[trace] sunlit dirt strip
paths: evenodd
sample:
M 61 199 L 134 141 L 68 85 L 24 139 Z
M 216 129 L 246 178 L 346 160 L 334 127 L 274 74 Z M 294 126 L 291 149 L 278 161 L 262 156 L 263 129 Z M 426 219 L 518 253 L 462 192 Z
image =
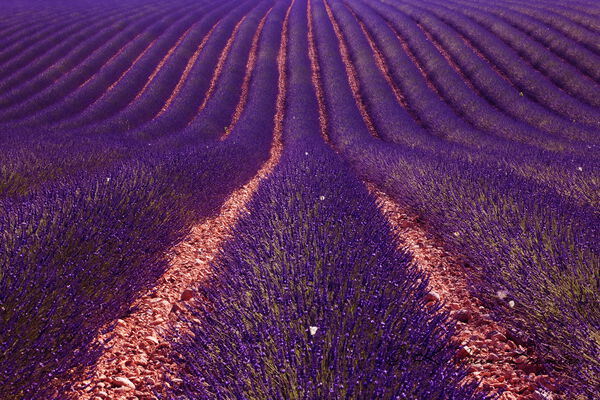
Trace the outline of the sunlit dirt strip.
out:
M 445 251 L 442 243 L 431 238 L 416 217 L 410 215 L 394 202 L 392 198 L 377 189 L 374 185 L 368 184 L 369 191 L 377 197 L 380 207 L 388 219 L 394 229 L 399 247 L 410 252 L 418 268 L 426 274 L 429 280 L 428 305 L 434 305 L 441 300 L 443 309 L 449 312 L 452 318 L 457 320 L 456 342 L 461 346 L 455 357 L 468 365 L 468 374 L 466 381 L 481 381 L 479 388 L 493 390 L 499 393 L 505 391 L 498 400 L 547 400 L 556 399 L 557 380 L 541 372 L 540 362 L 530 349 L 514 342 L 506 330 L 492 319 L 487 310 L 478 299 L 470 295 L 466 278 L 466 272 L 460 260 Z M 498 292 L 498 301 L 506 301 L 507 294 Z
M 378 199 L 382 210 L 396 231 L 399 248 L 410 250 L 418 267 L 429 276 L 431 290 L 430 295 L 431 305 L 435 305 L 438 300 L 444 302 L 444 308 L 452 313 L 453 318 L 466 320 L 466 323 L 458 322 L 458 330 L 455 339 L 461 346 L 456 358 L 469 364 L 469 374 L 466 381 L 481 381 L 481 388 L 505 392 L 498 400 L 550 400 L 555 398 L 549 389 L 554 389 L 555 381 L 547 375 L 529 375 L 526 371 L 537 371 L 539 363 L 527 348 L 516 344 L 507 338 L 507 332 L 490 318 L 485 309 L 477 299 L 470 296 L 461 263 L 444 251 L 442 245 L 428 238 L 425 230 L 416 222 L 416 218 L 409 216 L 387 195 L 368 184 L 369 189 Z M 312 35 L 312 23 L 309 17 L 309 52 L 313 74 L 313 84 L 317 93 L 322 93 L 318 62 L 314 50 L 314 39 Z M 324 139 L 336 150 L 328 138 L 328 121 L 324 97 L 317 95 L 320 116 L 321 130 Z
M 195 25 L 196 24 L 192 24 L 179 38 L 176 43 L 172 46 L 156 67 L 148 78 L 144 86 L 136 96 L 134 100 L 139 99 L 143 94 L 147 88 L 152 82 L 157 75 L 168 60 L 179 46 Z
M 385 20 L 386 24 L 396 37 L 399 43 L 404 51 L 423 77 L 427 86 L 443 100 L 443 97 L 437 87 L 433 83 L 430 78 L 428 74 L 421 63 L 417 58 L 411 49 L 408 43 L 400 33 L 393 27 L 389 21 Z
M 233 115 L 230 123 L 223 134 L 219 139 L 221 141 L 225 139 L 239 120 L 248 100 L 248 92 L 252 75 L 257 57 L 258 45 L 259 39 L 267 18 L 274 7 L 271 7 L 266 13 L 261 20 L 253 37 L 251 47 L 246 65 L 246 69 L 241 89 L 241 95 Z
M 434 38 L 430 31 L 421 23 L 417 21 L 415 22 L 429 42 L 433 45 L 440 54 L 446 61 L 452 69 L 470 89 L 474 91 L 477 96 L 485 99 L 485 98 L 480 91 L 471 81 L 464 73 L 461 68 L 454 60 L 443 46 L 438 40 Z M 493 103 L 489 103 L 496 108 Z
M 326 112 L 325 98 L 320 79 L 320 67 L 318 61 L 314 37 L 314 32 L 312 20 L 311 5 L 312 0 L 308 0 L 307 5 L 307 15 L 308 27 L 307 31 L 308 37 L 308 50 L 311 67 L 311 82 L 315 91 L 318 106 L 319 116 L 320 132 L 323 139 L 327 144 L 334 148 L 332 143 L 329 138 L 328 131 L 328 124 Z
M 351 7 L 346 4 L 344 4 L 347 10 L 354 16 L 373 52 L 377 67 L 378 67 L 394 94 L 398 103 L 404 108 L 405 108 L 418 125 L 422 127 L 426 126 L 415 110 L 411 107 L 406 98 L 398 86 L 393 80 L 391 73 L 384 56 L 379 48 L 376 44 L 375 41 L 363 22 Z
M 112 56 L 106 61 L 98 71 L 99 72 L 102 68 L 107 66 L 111 64 L 112 61 L 119 56 L 126 50 L 128 46 L 141 36 L 141 35 L 145 33 L 146 32 L 142 31 L 135 35 L 132 39 L 127 42 Z M 94 73 L 85 81 L 78 86 L 78 90 L 90 82 L 91 80 L 97 76 L 97 73 Z
M 461 33 L 456 31 L 458 36 L 473 52 L 475 54 L 487 64 L 488 64 L 491 69 L 495 72 L 505 81 L 516 90 L 519 90 L 506 74 L 502 71 L 485 55 L 476 47 L 472 41 Z
M 216 89 L 217 82 L 222 72 L 229 53 L 239 30 L 242 24 L 248 15 L 244 15 L 236 25 L 223 50 L 222 51 L 217 64 L 214 71 L 209 87 L 206 92 L 203 101 L 196 112 L 195 117 L 189 120 L 187 126 L 189 126 L 192 122 L 201 112 L 205 108 L 213 94 Z
M 231 238 L 232 229 L 261 182 L 271 173 L 281 158 L 283 121 L 285 108 L 286 76 L 285 69 L 289 14 L 293 1 L 286 13 L 278 59 L 279 74 L 273 140 L 268 159 L 253 178 L 229 197 L 221 208 L 219 214 L 193 227 L 189 236 L 172 250 L 170 266 L 151 293 L 141 298 L 133 305 L 137 311 L 118 322 L 114 332 L 115 338 L 107 344 L 107 349 L 97 363 L 91 379 L 76 384 L 72 399 L 110 399 L 120 400 L 131 399 L 148 400 L 157 398 L 153 393 L 164 393 L 166 385 L 164 378 L 168 371 L 176 370 L 177 366 L 169 357 L 171 349 L 164 337 L 170 325 L 185 308 L 181 303 L 191 299 L 194 294 L 192 288 L 210 274 L 209 265 L 216 256 L 223 243 Z M 103 344 L 107 338 L 106 334 L 98 339 Z
M 344 36 L 330 8 L 328 1 L 324 0 L 323 1 L 329 19 L 332 24 L 335 34 L 337 38 L 340 51 L 348 79 L 349 84 L 353 94 L 354 99 L 362 117 L 371 135 L 378 138 L 379 136 L 372 119 L 367 111 L 367 108 L 361 94 L 359 81 L 356 70 L 352 62 Z
M 187 79 L 191 70 L 195 64 L 206 44 L 212 35 L 217 26 L 220 24 L 221 20 L 219 20 L 213 25 L 207 34 L 206 34 L 188 62 L 176 86 L 170 96 L 166 101 L 160 111 L 155 118 L 156 118 L 163 114 L 169 107 L 173 101 L 180 91 Z

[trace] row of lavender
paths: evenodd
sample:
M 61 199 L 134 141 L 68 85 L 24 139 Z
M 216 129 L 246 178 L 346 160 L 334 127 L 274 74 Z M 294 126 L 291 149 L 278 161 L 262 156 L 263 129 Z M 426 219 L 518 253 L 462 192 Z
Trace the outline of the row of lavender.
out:
M 593 398 L 599 395 L 600 267 L 598 128 L 598 50 L 577 38 L 584 21 L 564 25 L 563 10 L 515 4 L 401 1 L 385 3 L 350 1 L 296 2 L 291 21 L 286 155 L 275 175 L 264 184 L 219 262 L 215 263 L 216 277 L 198 290 L 204 295 L 195 312 L 206 323 L 193 326 L 193 334 L 176 340 L 186 373 L 180 397 L 271 398 L 386 398 L 463 398 L 465 392 L 427 392 L 427 386 L 410 391 L 401 385 L 432 370 L 387 380 L 395 372 L 386 362 L 394 353 L 382 338 L 377 349 L 365 350 L 370 343 L 360 342 L 361 335 L 374 335 L 359 315 L 335 307 L 359 302 L 367 308 L 387 294 L 383 282 L 379 291 L 368 284 L 371 274 L 381 274 L 377 260 L 359 272 L 362 247 L 348 245 L 356 233 L 362 235 L 378 222 L 375 216 L 336 231 L 352 215 L 343 199 L 353 198 L 356 216 L 366 207 L 351 175 L 314 141 L 317 111 L 311 101 L 302 97 L 302 108 L 294 106 L 296 86 L 321 94 L 328 141 L 364 179 L 374 182 L 415 211 L 461 255 L 472 274 L 473 292 L 485 300 L 510 329 L 512 340 L 535 347 L 548 363 L 542 367 L 566 375 L 568 398 Z M 334 350 L 346 324 L 359 325 L 342 339 L 352 351 Z M 347 301 L 348 274 L 365 293 Z M 306 73 L 294 79 L 300 66 L 312 62 L 317 79 L 311 82 Z M 531 39 L 522 29 L 535 23 L 546 28 Z M 367 367 L 353 358 L 360 352 L 373 354 Z M 310 158 L 331 158 L 324 172 Z M 317 293 L 313 279 L 335 283 Z M 393 312 L 371 309 L 370 321 Z M 310 45 L 300 50 L 295 47 L 306 36 Z M 335 232 L 349 232 L 348 243 Z M 337 261 L 334 269 L 326 263 L 330 256 Z M 308 12 L 309 18 L 299 23 L 301 12 Z M 564 12 L 575 19 L 576 7 Z M 300 252 L 298 242 L 311 249 Z M 314 386 L 315 375 L 324 386 Z M 338 311 L 346 315 L 340 323 Z M 235 336 L 234 345 L 226 337 Z
M 314 2 L 313 12 L 317 58 L 330 127 L 329 137 L 334 147 L 351 161 L 366 179 L 377 182 L 399 201 L 412 207 L 473 267 L 473 289 L 522 340 L 537 347 L 552 368 L 572 377 L 570 396 L 594 397 L 598 395 L 600 308 L 600 218 L 598 204 L 599 171 L 596 122 L 599 109 L 566 85 L 553 81 L 538 63 L 529 62 L 527 54 L 515 52 L 500 41 L 502 22 L 479 9 L 493 6 L 468 3 L 454 8 L 451 3 L 396 1 L 388 4 L 356 1 L 333 1 L 328 3 Z M 511 113 L 485 86 L 484 74 L 492 72 L 513 84 L 513 93 L 529 102 L 528 113 L 552 116 L 573 128 L 574 137 L 565 129 L 558 135 L 542 124 L 520 131 L 531 136 L 518 138 L 516 123 L 528 122 Z M 470 69 L 466 61 L 476 56 L 492 63 L 486 69 Z M 456 51 L 447 43 L 461 36 L 475 48 Z M 391 98 L 400 93 L 408 111 L 400 113 Z M 590 118 L 567 114 L 567 105 L 588 112 Z M 588 88 L 597 88 L 598 80 L 580 70 L 579 75 L 589 81 Z M 598 51 L 575 42 L 571 44 L 597 58 Z M 484 30 L 484 18 L 492 19 L 495 33 Z M 418 142 L 413 137 L 406 121 L 416 127 Z M 510 89 L 495 85 L 497 92 L 510 93 Z M 391 126 L 395 114 L 405 119 Z M 552 108 L 557 100 L 566 107 Z M 479 107 L 472 94 L 480 94 Z M 567 63 L 564 68 L 581 68 Z M 346 68 L 347 77 L 338 73 Z M 553 91 L 557 96 L 543 97 Z M 519 69 L 509 70 L 514 63 Z M 372 92 L 376 84 L 381 90 Z
M 190 225 L 214 213 L 229 193 L 252 177 L 267 157 L 270 148 L 276 92 L 269 78 L 278 72 L 273 65 L 278 49 L 274 43 L 278 33 L 271 28 L 259 51 L 254 53 L 255 63 L 241 114 L 224 141 L 215 141 L 224 131 L 204 136 L 192 130 L 187 136 L 173 135 L 174 130 L 167 130 L 151 138 L 117 134 L 108 125 L 97 125 L 105 134 L 71 130 L 2 130 L 5 146 L 3 153 L 0 228 L 3 246 L 0 255 L 0 346 L 0 396 L 7 399 L 65 397 L 61 393 L 66 376 L 73 379 L 83 366 L 92 363 L 100 350 L 94 338 L 113 321 L 127 313 L 132 302 L 141 292 L 150 288 L 167 266 L 167 250 L 185 235 Z M 172 42 L 192 25 L 198 30 L 192 43 L 196 49 L 210 27 L 218 21 L 223 30 L 215 29 L 204 47 L 198 68 L 210 68 L 210 62 L 218 58 L 229 37 L 238 46 L 251 41 L 273 2 L 249 2 L 217 8 L 199 4 L 187 11 L 188 18 L 181 18 L 183 3 L 169 12 L 162 6 L 154 8 L 172 18 L 163 28 L 171 29 Z M 237 51 L 224 61 L 224 68 L 237 68 L 220 81 L 211 100 L 220 104 L 227 126 L 242 96 L 240 87 L 234 94 L 218 89 L 230 80 L 244 78 L 249 51 Z M 192 90 L 207 90 L 212 76 L 195 72 Z M 159 30 L 161 20 L 154 17 L 144 29 L 146 34 L 154 32 L 157 41 L 170 35 Z M 237 35 L 232 36 L 233 26 L 244 20 Z M 164 104 L 164 100 L 155 92 L 155 104 Z M 160 69 L 165 79 L 176 76 Z M 185 67 L 187 59 L 178 59 L 178 65 Z M 154 67 L 150 65 L 144 68 L 150 74 Z
M 285 109 L 282 138 L 285 145 L 281 159 L 271 176 L 264 181 L 248 206 L 248 212 L 235 227 L 232 240 L 225 245 L 209 279 L 198 287 L 199 296 L 189 307 L 192 313 L 188 324 L 174 338 L 180 365 L 182 383 L 173 383 L 172 398 L 201 399 L 331 399 L 350 398 L 485 399 L 487 395 L 474 393 L 475 385 L 461 385 L 466 369 L 454 366 L 455 345 L 449 343 L 454 330 L 438 307 L 426 308 L 427 280 L 411 266 L 409 255 L 397 249 L 390 226 L 377 207 L 375 199 L 347 164 L 329 148 L 321 136 L 317 97 L 312 86 L 308 47 L 306 2 L 297 0 L 290 8 L 284 23 L 286 60 L 285 77 Z M 285 7 L 273 11 L 279 13 L 279 19 L 285 13 Z
M 26 23 L 27 8 L 15 1 L 9 5 L 13 13 L 0 28 L 0 109 L 1 133 L 0 192 L 3 204 L 2 227 L 5 243 L 0 273 L 3 324 L 0 370 L 7 378 L 1 390 L 15 398 L 40 389 L 54 375 L 91 357 L 83 351 L 99 327 L 121 314 L 139 291 L 148 286 L 165 267 L 159 255 L 180 237 L 188 225 L 215 210 L 226 194 L 253 174 L 267 154 L 274 110 L 276 41 L 283 3 L 272 1 L 216 4 L 183 2 L 171 3 L 86 4 L 37 12 L 34 24 Z M 301 83 L 322 90 L 329 143 L 355 166 L 356 171 L 423 215 L 476 268 L 473 281 L 504 321 L 546 353 L 552 368 L 563 370 L 574 379 L 573 389 L 594 394 L 597 386 L 599 311 L 598 245 L 599 167 L 594 158 L 598 151 L 598 13 L 590 3 L 575 1 L 566 6 L 542 1 L 535 4 L 407 1 L 367 2 L 349 1 L 314 2 L 305 24 L 310 26 L 313 70 L 320 75 L 316 86 L 304 75 Z M 321 174 L 315 163 L 285 160 L 287 175 L 300 165 Z M 90 314 L 67 311 L 63 291 Z M 279 174 L 266 186 L 290 191 L 286 178 Z M 288 111 L 296 128 L 307 121 L 307 112 Z M 42 343 L 55 343 L 37 356 L 35 365 L 25 359 Z M 262 193 L 253 207 L 257 222 L 268 196 Z M 27 320 L 34 327 L 29 338 L 17 337 Z M 294 14 L 308 12 L 308 4 L 296 1 Z M 355 206 L 368 211 L 370 200 L 359 200 Z M 297 39 L 302 41 L 307 33 L 295 25 Z M 348 188 L 348 192 L 364 199 L 361 190 Z M 376 223 L 367 229 L 387 230 Z M 507 293 L 503 302 L 495 294 Z

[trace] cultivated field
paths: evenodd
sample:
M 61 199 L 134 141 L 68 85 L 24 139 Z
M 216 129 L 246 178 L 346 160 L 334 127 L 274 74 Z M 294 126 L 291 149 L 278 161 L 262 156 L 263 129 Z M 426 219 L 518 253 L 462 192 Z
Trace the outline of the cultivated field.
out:
M 600 3 L 590 0 L 5 0 L 0 3 L 0 400 L 34 399 L 213 399 L 600 400 Z

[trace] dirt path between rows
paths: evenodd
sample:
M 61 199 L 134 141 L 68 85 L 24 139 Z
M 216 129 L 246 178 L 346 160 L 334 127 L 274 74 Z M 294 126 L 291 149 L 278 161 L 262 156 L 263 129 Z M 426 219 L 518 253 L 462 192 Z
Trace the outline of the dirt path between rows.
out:
M 456 358 L 468 365 L 467 381 L 481 381 L 480 388 L 489 389 L 502 394 L 498 400 L 554 400 L 559 398 L 556 393 L 557 386 L 555 379 L 544 373 L 540 365 L 540 361 L 530 349 L 512 340 L 506 329 L 493 320 L 485 306 L 476 298 L 470 294 L 463 265 L 458 258 L 448 253 L 440 242 L 430 237 L 422 225 L 395 203 L 392 198 L 377 189 L 372 185 L 368 185 L 370 190 L 378 199 L 382 210 L 396 231 L 398 246 L 411 252 L 418 268 L 425 272 L 429 279 L 430 291 L 428 295 L 429 304 L 434 305 L 440 300 L 444 311 L 448 311 L 457 324 L 455 339 L 460 345 Z M 499 299 L 503 300 L 506 294 L 498 293 Z
M 168 270 L 161 278 L 152 293 L 140 298 L 134 305 L 136 311 L 125 318 L 119 319 L 113 333 L 115 338 L 107 343 L 108 347 L 96 364 L 92 378 L 76 385 L 75 398 L 84 400 L 89 399 L 97 400 L 106 399 L 148 400 L 157 398 L 152 392 L 163 393 L 165 389 L 164 374 L 168 371 L 177 369 L 170 356 L 171 346 L 165 339 L 170 324 L 177 320 L 179 313 L 185 311 L 184 303 L 194 297 L 194 287 L 210 274 L 210 264 L 215 258 L 224 242 L 231 238 L 231 232 L 249 200 L 256 191 L 261 180 L 269 174 L 277 163 L 281 150 L 280 140 L 273 148 L 271 156 L 253 179 L 232 194 L 223 205 L 218 215 L 192 228 L 190 235 L 172 250 L 172 259 Z M 108 338 L 108 334 L 98 339 L 103 343 Z
M 74 387 L 73 399 L 84 400 L 152 400 L 157 399 L 154 393 L 164 393 L 167 386 L 164 376 L 178 367 L 171 357 L 171 346 L 165 338 L 172 323 L 176 323 L 179 314 L 185 310 L 184 303 L 194 297 L 194 287 L 210 274 L 210 263 L 214 260 L 223 244 L 230 239 L 232 230 L 262 180 L 270 174 L 280 159 L 283 147 L 281 138 L 283 121 L 285 88 L 285 51 L 281 50 L 278 59 L 280 74 L 273 142 L 268 159 L 252 179 L 228 198 L 217 215 L 192 228 L 189 236 L 172 250 L 170 266 L 151 293 L 140 298 L 133 306 L 137 310 L 125 318 L 119 319 L 113 332 L 114 336 L 95 366 L 90 379 L 77 383 Z M 282 50 L 287 46 L 287 34 L 284 28 Z M 107 341 L 109 333 L 97 339 L 103 344 Z

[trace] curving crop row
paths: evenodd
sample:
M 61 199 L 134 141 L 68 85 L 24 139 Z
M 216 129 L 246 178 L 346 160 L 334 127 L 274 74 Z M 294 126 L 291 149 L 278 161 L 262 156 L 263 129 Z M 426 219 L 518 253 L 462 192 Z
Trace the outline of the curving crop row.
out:
M 404 21 L 397 26 L 403 29 L 403 35 L 410 38 L 410 44 L 415 54 L 415 58 L 419 59 L 424 68 L 432 78 L 440 93 L 448 104 L 452 105 L 456 112 L 480 130 L 508 140 L 534 145 L 544 148 L 558 148 L 561 144 L 561 139 L 552 136 L 520 121 L 513 119 L 510 115 L 506 115 L 496 102 L 488 100 L 478 92 L 484 90 L 474 84 L 478 83 L 470 80 L 467 73 L 463 74 L 450 55 L 433 37 L 423 25 L 414 22 L 405 16 L 395 14 L 393 10 L 385 8 L 386 15 L 393 15 L 394 19 Z M 408 13 L 413 14 L 409 9 Z M 380 12 L 384 11 L 380 7 Z M 515 90 L 514 95 L 518 95 Z
M 31 20 L 23 21 L 3 30 L 0 37 L 0 62 L 3 63 L 6 59 L 6 55 L 10 48 L 18 48 L 22 51 L 44 36 L 43 35 L 56 30 L 56 25 L 62 24 L 72 11 L 64 10 L 62 12 L 50 13 L 44 16 L 38 14 L 34 17 L 30 15 Z M 102 5 L 95 9 L 89 10 L 92 12 L 100 12 L 105 9 Z M 14 51 L 7 54 L 19 54 Z
M 174 46 L 153 72 L 142 89 L 131 102 L 112 119 L 101 122 L 98 126 L 101 130 L 118 131 L 129 130 L 151 120 L 159 114 L 175 89 L 188 60 L 204 35 L 210 30 L 215 23 L 215 19 L 206 19 L 199 25 L 190 30 L 189 40 L 194 42 L 192 46 L 184 46 L 185 40 Z M 215 30 L 207 42 L 208 52 L 201 52 L 198 64 L 209 65 L 216 65 L 220 50 L 224 48 L 231 33 L 235 29 L 235 25 L 246 15 L 256 8 L 255 4 L 246 2 L 232 10 L 222 9 L 223 13 L 227 12 L 222 21 Z M 197 105 L 202 98 L 201 92 L 193 100 Z M 184 54 L 180 54 L 177 50 L 181 50 Z M 185 92 L 179 95 L 185 96 Z M 96 130 L 92 125 L 91 129 Z
M 142 29 L 163 16 L 159 14 L 145 16 L 141 15 L 132 16 L 131 20 L 123 19 L 124 23 L 131 22 L 138 22 L 130 29 L 117 28 L 114 32 L 108 32 L 104 35 L 86 41 L 68 55 L 43 72 L 38 72 L 33 80 L 26 75 L 22 77 L 23 83 L 9 91 L 0 100 L 5 109 L 0 112 L 0 119 L 4 121 L 19 119 L 32 114 L 38 110 L 53 104 L 57 101 L 56 97 L 66 94 L 80 86 L 88 77 L 97 72 L 100 67 L 116 52 Z M 38 101 L 33 104 L 29 101 L 32 96 L 37 96 Z
M 598 98 L 594 95 L 599 89 L 596 82 L 588 78 L 564 59 L 524 33 L 490 13 L 461 5 L 455 5 L 450 2 L 445 4 L 448 8 L 465 15 L 485 27 L 518 52 L 521 57 L 537 70 L 543 74 L 561 89 L 587 104 L 598 107 Z
M 89 35 L 93 35 L 110 29 L 108 27 L 102 28 L 104 25 L 95 19 L 94 15 L 90 15 L 89 20 L 83 19 L 64 30 L 60 30 L 55 34 L 47 35 L 44 39 L 37 41 L 35 45 L 23 52 L 17 52 L 18 56 L 10 60 L 5 64 L 0 72 L 0 87 L 4 91 L 9 90 L 24 81 L 23 76 L 30 78 L 43 71 L 66 55 L 79 43 L 86 39 Z M 110 21 L 118 22 L 124 15 L 137 12 L 131 9 L 121 10 L 118 9 L 108 13 L 104 16 Z
M 149 26 L 145 24 L 140 24 L 131 30 L 127 36 L 136 35 L 126 43 L 122 43 L 122 47 L 112 49 L 109 43 L 104 54 L 99 54 L 93 59 L 77 66 L 68 74 L 47 88 L 36 93 L 25 100 L 13 113 L 17 112 L 23 117 L 12 123 L 21 127 L 32 125 L 50 125 L 77 112 L 81 111 L 92 103 L 106 91 L 108 87 L 117 81 L 135 61 L 171 24 L 184 16 L 187 10 L 183 10 L 177 13 L 159 18 L 153 17 L 154 23 Z
M 524 5 L 507 5 L 507 8 L 522 12 L 553 27 L 568 37 L 574 40 L 587 48 L 596 54 L 600 54 L 600 45 L 598 44 L 600 39 L 600 32 L 595 32 L 587 27 L 560 14 L 550 10 L 541 9 Z
M 108 121 L 118 121 L 119 114 L 125 110 L 148 89 L 166 62 L 185 39 L 186 32 L 190 33 L 193 24 L 200 24 L 197 31 L 186 39 L 192 43 L 181 49 L 189 56 L 205 34 L 209 31 L 211 26 L 225 14 L 227 3 L 222 6 L 207 13 L 200 12 L 184 17 L 171 26 L 146 48 L 118 78 L 116 82 L 110 82 L 110 86 L 104 86 L 104 91 L 100 96 L 97 91 L 90 105 L 57 124 L 53 129 L 71 129 L 80 127 L 88 130 L 97 128 L 99 133 L 104 125 L 108 126 Z M 170 78 L 171 82 L 175 81 L 176 77 L 173 74 Z M 178 59 L 178 67 L 185 63 Z M 163 93 L 163 97 L 168 97 L 168 93 Z
M 76 10 L 66 9 L 62 11 L 52 14 L 47 17 L 38 16 L 34 18 L 30 15 L 31 20 L 28 19 L 18 26 L 5 33 L 0 39 L 0 62 L 4 63 L 7 60 L 25 50 L 49 33 L 57 33 L 57 29 L 66 28 L 78 22 L 71 17 Z M 106 8 L 103 4 L 90 7 L 83 7 L 79 14 L 82 18 L 90 17 L 95 13 L 106 13 Z
M 558 114 L 576 121 L 594 126 L 598 126 L 599 114 L 597 109 L 579 101 L 561 90 L 519 56 L 517 52 L 511 48 L 486 29 L 469 18 L 463 16 L 453 12 L 445 6 L 422 4 L 421 5 L 432 11 L 438 17 L 461 33 L 467 38 L 517 85 L 525 95 L 529 95 L 541 104 Z
M 454 70 L 472 85 L 476 92 L 463 97 L 462 101 L 471 107 L 483 102 L 479 109 L 463 109 L 465 114 L 474 119 L 480 118 L 479 127 L 485 130 L 498 130 L 508 137 L 514 136 L 525 138 L 531 135 L 538 146 L 558 148 L 562 136 L 572 140 L 594 138 L 597 134 L 588 127 L 562 118 L 519 91 L 518 87 L 512 86 L 510 82 L 503 78 L 507 75 L 497 73 L 493 63 L 465 41 L 453 28 L 447 26 L 434 16 L 424 11 L 402 5 L 402 10 L 418 20 L 420 28 L 426 33 L 430 42 L 435 43 L 450 65 L 455 63 Z M 457 91 L 461 86 L 457 80 L 451 85 L 452 75 L 447 69 L 446 73 L 438 72 L 440 85 L 445 86 L 447 92 Z M 526 123 L 519 123 L 499 114 L 499 112 L 504 112 Z M 444 63 L 439 56 L 437 62 L 431 64 L 443 67 Z M 497 109 L 489 110 L 485 100 Z M 554 135 L 545 135 L 540 130 L 552 133 Z M 458 104 L 461 97 L 452 100 Z
M 600 57 L 584 47 L 579 43 L 563 35 L 555 29 L 546 24 L 520 12 L 508 9 L 506 7 L 482 4 L 475 4 L 467 2 L 458 3 L 473 6 L 488 11 L 501 18 L 512 26 L 523 31 L 525 33 L 538 41 L 549 49 L 575 66 L 587 76 L 596 81 L 600 81 L 600 72 L 597 67 L 600 62 Z
M 217 66 L 200 105 L 194 111 L 193 118 L 189 120 L 181 136 L 194 135 L 197 139 L 206 138 L 215 138 L 225 136 L 230 125 L 235 122 L 234 115 L 239 106 L 243 107 L 244 97 L 246 95 L 255 64 L 259 40 L 268 16 L 272 11 L 272 6 L 262 17 L 252 33 L 253 25 L 245 27 L 247 32 L 240 31 L 236 38 L 226 46 L 226 51 L 222 52 Z
M 249 206 L 250 214 L 241 221 L 235 230 L 235 240 L 227 244 L 211 278 L 199 290 L 205 300 L 193 304 L 195 315 L 208 323 L 191 324 L 192 334 L 186 334 L 175 343 L 182 367 L 182 384 L 175 386 L 172 395 L 181 398 L 380 398 L 400 396 L 437 399 L 484 399 L 485 395 L 473 395 L 473 386 L 459 387 L 464 372 L 449 365 L 454 349 L 447 344 L 450 332 L 442 328 L 444 317 L 422 309 L 424 287 L 408 264 L 408 258 L 396 249 L 386 221 L 377 209 L 374 199 L 341 160 L 327 147 L 319 135 L 320 125 L 308 57 L 306 2 L 294 1 L 285 22 L 283 48 L 287 53 L 285 114 L 283 124 L 284 152 L 279 166 L 263 184 Z M 435 382 L 431 385 L 417 385 L 420 380 Z
M 223 97 L 223 92 L 216 92 L 214 85 L 218 88 L 221 82 L 220 77 L 227 79 L 236 79 L 230 68 L 237 62 L 245 64 L 253 38 L 263 17 L 273 5 L 269 0 L 259 3 L 242 17 L 235 20 L 229 19 L 236 16 L 231 14 L 216 26 L 211 36 L 206 42 L 193 66 L 188 65 L 189 71 L 188 75 L 183 74 L 158 114 L 148 123 L 138 128 L 141 136 L 148 137 L 163 135 L 165 131 L 175 132 L 186 127 L 191 138 L 198 140 L 204 136 L 211 137 L 210 132 L 206 132 L 193 125 L 194 119 L 198 118 L 203 108 L 208 101 L 212 101 L 219 106 L 225 116 L 224 120 L 215 119 L 214 123 L 220 123 L 221 132 L 228 122 L 237 102 L 236 97 L 244 75 L 243 70 L 239 71 L 239 77 L 236 88 L 228 87 L 233 91 L 227 94 L 234 99 L 227 104 L 216 103 Z M 186 136 L 185 132 L 181 132 L 177 135 Z

